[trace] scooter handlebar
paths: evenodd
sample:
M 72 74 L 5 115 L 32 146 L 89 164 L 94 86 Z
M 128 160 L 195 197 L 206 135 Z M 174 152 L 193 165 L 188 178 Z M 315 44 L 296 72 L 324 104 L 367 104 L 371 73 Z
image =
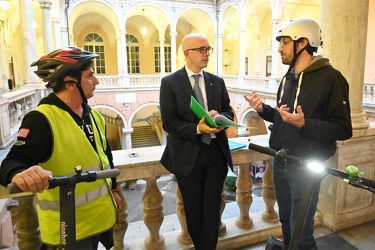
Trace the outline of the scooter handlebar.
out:
M 277 155 L 277 151 L 270 148 L 260 146 L 256 144 L 250 143 L 249 144 L 248 148 L 255 151 L 265 154 L 272 156 L 276 156 Z
M 60 176 L 54 177 L 50 180 L 49 181 L 49 189 L 52 189 L 58 186 L 62 186 L 68 184 L 68 183 L 91 182 L 95 181 L 99 179 L 104 179 L 109 178 L 116 177 L 120 174 L 120 170 L 115 168 L 115 169 L 104 170 L 100 171 L 90 171 L 83 173 L 79 174 L 81 175 L 76 174 L 72 174 L 67 176 Z M 10 183 L 7 187 L 9 191 L 9 194 L 14 194 L 24 192 L 24 191 L 19 188 L 16 184 L 12 183 Z M 78 178 L 76 177 L 79 176 Z
M 111 169 L 103 171 L 96 171 L 96 175 L 97 175 L 96 179 L 103 179 L 115 177 L 119 176 L 120 172 L 120 170 L 116 168 L 112 169 Z
M 364 178 L 361 178 L 361 180 L 362 184 L 368 187 L 370 187 L 374 189 L 375 189 L 375 181 L 373 180 L 368 179 Z

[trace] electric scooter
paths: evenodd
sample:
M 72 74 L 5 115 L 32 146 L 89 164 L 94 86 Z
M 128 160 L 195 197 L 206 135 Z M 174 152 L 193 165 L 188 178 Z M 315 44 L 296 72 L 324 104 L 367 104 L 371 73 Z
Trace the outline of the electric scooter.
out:
M 75 188 L 77 183 L 84 182 L 93 182 L 99 179 L 104 179 L 118 176 L 120 173 L 120 169 L 113 169 L 98 171 L 89 171 L 82 174 L 82 167 L 78 165 L 75 169 L 76 173 L 66 176 L 53 177 L 49 182 L 49 188 L 47 189 L 52 189 L 56 187 L 60 187 L 60 243 L 59 250 L 76 250 L 76 230 L 75 207 Z M 12 194 L 23 192 L 19 187 L 12 183 L 8 185 L 9 193 Z
M 317 178 L 321 178 L 316 174 L 312 174 L 312 178 L 310 178 L 308 183 L 306 183 L 306 194 L 303 196 L 297 216 L 294 229 L 288 250 L 297 250 L 299 243 L 301 234 L 306 218 L 311 201 L 314 189 L 314 184 Z M 363 173 L 358 170 L 358 168 L 352 165 L 346 167 L 344 171 L 338 170 L 339 169 L 328 168 L 321 165 L 321 172 L 335 176 L 341 178 L 345 182 L 357 188 L 365 189 L 371 192 L 375 193 L 375 181 L 368 179 L 362 177 Z M 265 147 L 250 143 L 248 147 L 249 149 L 265 154 L 275 157 L 280 157 L 284 161 L 288 159 L 298 163 L 304 167 L 308 167 L 310 162 L 297 157 L 291 155 L 287 155 L 284 151 L 278 151 Z M 283 249 L 283 243 L 281 239 L 273 237 L 270 237 L 266 243 L 266 250 L 274 250 Z

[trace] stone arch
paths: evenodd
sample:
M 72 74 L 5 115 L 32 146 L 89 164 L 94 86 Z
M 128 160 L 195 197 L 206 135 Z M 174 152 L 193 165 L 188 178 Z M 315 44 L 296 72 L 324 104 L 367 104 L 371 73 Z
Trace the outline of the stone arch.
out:
M 102 114 L 106 121 L 106 136 L 108 140 L 112 150 L 116 150 L 125 149 L 126 147 L 126 142 L 125 136 L 123 132 L 125 128 L 127 123 L 125 118 L 122 113 L 118 110 L 110 106 L 104 105 L 96 105 L 91 107 L 95 109 L 98 111 Z
M 240 125 L 241 124 L 248 126 L 253 127 L 248 129 L 248 134 L 247 136 L 257 135 L 266 134 L 268 133 L 266 122 L 259 115 L 256 111 L 250 108 L 246 110 L 245 110 L 241 119 Z
M 163 144 L 164 139 L 160 114 L 159 103 L 155 102 L 148 102 L 150 103 L 145 103 L 137 107 L 132 113 L 128 122 L 128 126 L 132 128 L 133 130 L 131 137 L 132 144 L 132 148 L 143 147 L 155 146 L 159 146 Z

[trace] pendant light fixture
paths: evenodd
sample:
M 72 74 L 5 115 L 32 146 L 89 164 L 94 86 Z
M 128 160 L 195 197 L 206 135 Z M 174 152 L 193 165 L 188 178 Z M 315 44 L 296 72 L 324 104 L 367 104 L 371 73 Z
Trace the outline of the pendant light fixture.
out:
M 141 33 L 142 35 L 146 35 L 148 31 L 145 25 L 145 20 L 144 13 L 145 9 L 143 9 L 143 25 L 141 29 Z

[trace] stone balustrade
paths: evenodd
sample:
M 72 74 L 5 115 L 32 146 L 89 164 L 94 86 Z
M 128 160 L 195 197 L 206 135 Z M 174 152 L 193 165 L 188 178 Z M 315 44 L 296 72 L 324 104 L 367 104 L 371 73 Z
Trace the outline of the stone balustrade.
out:
M 35 107 L 44 96 L 48 95 L 50 90 L 45 89 L 44 84 L 27 84 L 24 88 L 16 89 L 9 92 L 0 94 L 0 128 L 2 128 L 0 135 L 0 149 L 6 148 L 13 142 L 12 137 L 18 129 L 20 121 L 25 113 Z M 278 78 L 250 76 L 243 76 L 243 77 L 227 75 L 223 77 L 226 83 L 229 93 L 246 94 L 253 90 L 257 91 L 273 105 L 272 100 L 275 100 L 277 89 L 280 79 Z M 153 89 L 158 90 L 160 87 L 161 75 L 133 75 L 123 79 L 118 76 L 109 75 L 107 76 L 98 76 L 100 83 L 97 87 L 96 92 L 104 92 L 109 93 L 114 92 L 120 89 L 128 89 L 129 91 L 148 90 Z M 375 96 L 374 91 L 375 83 L 369 82 L 365 82 L 363 92 L 363 107 L 369 117 L 375 117 Z M 243 105 L 236 103 L 237 107 Z M 17 111 L 17 106 L 21 108 Z
M 170 174 L 159 162 L 164 146 L 156 147 L 113 151 L 115 166 L 121 171 L 117 181 L 121 183 L 129 179 L 142 179 L 146 181 L 146 189 L 142 198 L 144 216 L 143 220 L 149 232 L 149 236 L 141 240 L 125 242 L 124 238 L 128 225 L 127 219 L 128 215 L 126 197 L 123 197 L 123 208 L 119 214 L 119 222 L 114 226 L 115 250 L 122 249 L 192 249 L 192 244 L 187 230 L 182 199 L 178 187 L 176 191 L 177 205 L 176 211 L 182 230 L 160 234 L 160 228 L 164 220 L 163 207 L 163 197 L 157 185 L 157 180 L 163 175 Z M 233 162 L 239 166 L 237 182 L 237 195 L 236 199 L 239 211 L 239 217 L 222 220 L 220 228 L 220 235 L 218 249 L 234 249 L 264 241 L 271 235 L 280 235 L 281 231 L 274 206 L 276 201 L 272 181 L 272 164 L 271 157 L 245 148 L 232 151 Z M 0 188 L 0 198 L 12 198 L 17 200 L 19 204 L 16 223 L 18 242 L 19 249 L 37 249 L 41 242 L 37 219 L 37 213 L 33 201 L 34 196 L 29 193 L 22 193 L 9 196 L 7 188 Z M 255 213 L 251 218 L 249 212 L 252 202 L 252 181 L 249 171 L 249 166 L 252 161 L 267 160 L 269 165 L 263 177 L 263 196 L 266 208 L 263 212 Z M 268 145 L 268 135 L 255 136 L 230 139 L 248 144 L 248 138 L 253 143 L 264 146 Z M 225 208 L 224 192 L 223 187 L 223 195 L 222 212 Z

